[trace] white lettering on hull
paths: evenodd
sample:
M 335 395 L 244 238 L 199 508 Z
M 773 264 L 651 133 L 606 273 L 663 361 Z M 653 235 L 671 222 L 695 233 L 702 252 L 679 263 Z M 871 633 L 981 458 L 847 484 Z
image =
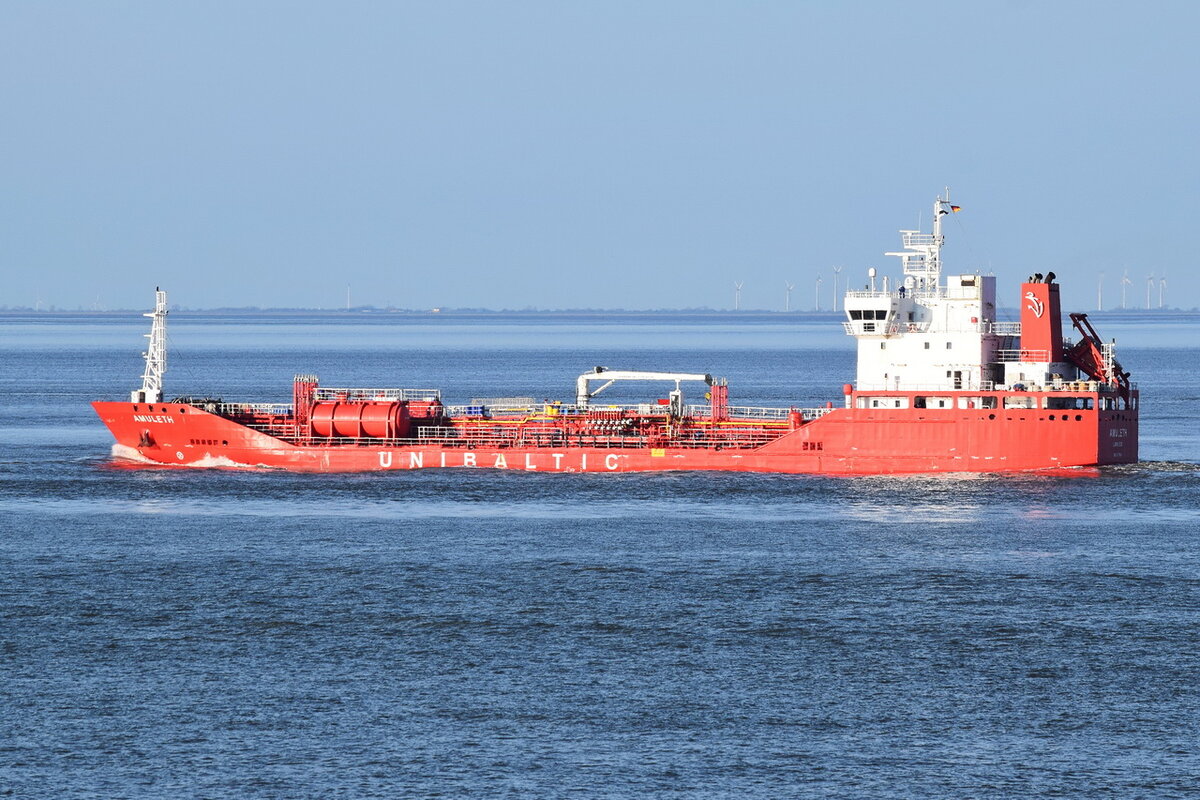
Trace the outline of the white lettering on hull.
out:
M 173 424 L 176 422 L 172 417 L 164 415 L 146 415 L 136 414 L 132 416 L 134 421 L 146 423 L 164 423 Z
M 435 453 L 415 450 L 399 453 L 399 462 L 394 451 L 378 450 L 377 454 L 379 469 L 418 469 L 436 466 L 443 468 L 457 466 L 471 468 L 488 467 L 496 469 L 522 469 L 527 471 L 548 470 L 552 471 L 585 472 L 589 470 L 589 454 L 585 452 L 579 453 L 577 467 L 571 465 L 575 457 L 568 453 L 483 453 L 482 457 L 487 460 L 481 465 L 479 461 L 481 454 L 476 452 L 465 452 L 458 454 L 442 450 Z M 629 458 L 627 454 L 603 453 L 603 469 L 607 471 L 621 471 Z M 509 460 L 510 454 L 519 459 L 510 465 Z M 592 466 L 593 471 L 600 468 L 599 464 Z

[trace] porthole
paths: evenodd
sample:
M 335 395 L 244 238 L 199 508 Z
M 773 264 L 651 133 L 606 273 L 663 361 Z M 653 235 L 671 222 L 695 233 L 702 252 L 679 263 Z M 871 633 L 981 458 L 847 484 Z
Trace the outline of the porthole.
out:
M 1056 415 L 1049 415 L 1049 420 L 1053 421 L 1056 419 Z
M 996 419 L 996 415 L 994 413 L 988 415 L 989 420 L 994 420 Z
M 1082 421 L 1082 415 L 1076 415 L 1075 418 L 1076 421 Z

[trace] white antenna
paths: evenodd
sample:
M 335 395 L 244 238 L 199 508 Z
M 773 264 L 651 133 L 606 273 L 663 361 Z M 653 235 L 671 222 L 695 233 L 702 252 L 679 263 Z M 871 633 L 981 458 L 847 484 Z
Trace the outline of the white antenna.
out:
M 146 363 L 142 388 L 131 393 L 131 402 L 161 403 L 163 398 L 163 377 L 167 364 L 165 339 L 166 335 L 167 293 L 156 287 L 156 302 L 154 312 L 142 314 L 152 319 L 151 333 L 146 335 L 149 340 L 148 350 L 143 354 Z
M 1126 269 L 1121 280 L 1122 291 L 1121 300 L 1121 308 L 1122 310 L 1126 309 L 1126 294 L 1127 288 L 1132 282 L 1128 276 L 1128 269 Z
M 1159 307 L 1160 309 L 1164 308 L 1164 294 L 1166 286 L 1166 278 L 1164 273 L 1159 282 Z
M 839 298 L 838 289 L 838 285 L 839 275 L 843 268 L 842 266 L 833 266 L 832 270 L 834 274 L 833 295 L 833 310 L 834 312 L 838 311 L 838 302 Z
M 1151 307 L 1151 294 L 1155 279 L 1153 273 L 1150 273 L 1147 279 L 1146 304 L 1146 308 L 1148 311 Z
M 815 310 L 819 312 L 821 310 L 820 303 L 820 290 L 823 279 L 820 274 L 818 274 L 815 283 Z
M 786 292 L 785 299 L 785 312 L 790 312 L 790 299 L 791 293 L 795 287 L 793 283 L 785 281 Z
M 875 281 L 877 274 L 876 268 L 872 267 L 868 269 L 868 274 L 870 281 L 870 291 L 872 292 L 876 291 L 876 285 Z
M 744 281 L 739 282 L 735 282 L 735 311 L 740 310 L 740 296 Z
M 1102 292 L 1103 288 L 1104 272 L 1100 272 L 1098 277 L 1097 296 L 1097 311 L 1103 311 L 1103 297 Z

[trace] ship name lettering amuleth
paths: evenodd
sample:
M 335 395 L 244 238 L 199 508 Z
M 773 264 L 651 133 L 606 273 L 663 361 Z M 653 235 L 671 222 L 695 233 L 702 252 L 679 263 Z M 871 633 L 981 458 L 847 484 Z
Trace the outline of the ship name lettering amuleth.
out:
M 92 404 L 115 438 L 114 456 L 130 461 L 173 466 L 260 467 L 319 472 L 465 467 L 568 472 L 695 470 L 854 474 L 1010 471 L 1130 463 L 1138 459 L 1138 391 L 1115 358 L 1114 344 L 1102 342 L 1084 313 L 1069 315 L 1078 338 L 1073 343 L 1063 338 L 1058 284 L 1053 273 L 1032 276 L 1020 288 L 1021 322 L 997 321 L 994 276 L 976 274 L 941 275 L 942 217 L 958 209 L 941 197 L 934 204 L 933 233 L 902 230 L 902 278 L 890 287 L 888 277 L 845 295 L 845 330 L 858 341 L 857 383 L 844 385 L 841 399 L 820 408 L 756 408 L 731 405 L 727 382 L 705 374 L 595 369 L 578 376 L 574 399 L 550 403 L 524 398 L 501 398 L 448 406 L 438 390 L 321 387 L 314 375 L 297 375 L 290 404 L 247 403 L 187 396 L 164 401 L 166 293 L 158 290 L 142 386 L 127 401 Z M 594 399 L 615 381 L 665 381 L 671 388 L 667 397 L 633 405 L 607 405 Z M 703 404 L 685 403 L 683 385 L 703 384 Z

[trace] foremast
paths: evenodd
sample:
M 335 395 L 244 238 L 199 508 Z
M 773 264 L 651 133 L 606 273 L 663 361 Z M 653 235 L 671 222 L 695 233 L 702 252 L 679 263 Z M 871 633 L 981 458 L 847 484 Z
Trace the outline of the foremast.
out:
M 142 315 L 152 319 L 151 332 L 145 335 L 149 341 L 147 349 L 143 354 L 145 361 L 142 388 L 131 393 L 131 402 L 161 403 L 163 399 L 163 378 L 167 366 L 166 343 L 167 292 L 156 287 L 155 311 Z

